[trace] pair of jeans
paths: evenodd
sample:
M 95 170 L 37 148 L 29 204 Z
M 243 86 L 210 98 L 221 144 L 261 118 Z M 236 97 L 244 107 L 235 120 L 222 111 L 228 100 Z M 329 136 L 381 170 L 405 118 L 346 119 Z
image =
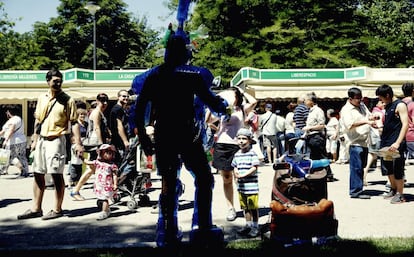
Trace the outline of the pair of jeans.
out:
M 349 193 L 351 197 L 357 197 L 363 190 L 363 178 L 364 168 L 367 164 L 368 149 L 369 148 L 355 145 L 351 145 L 349 149 L 349 162 L 350 174 Z

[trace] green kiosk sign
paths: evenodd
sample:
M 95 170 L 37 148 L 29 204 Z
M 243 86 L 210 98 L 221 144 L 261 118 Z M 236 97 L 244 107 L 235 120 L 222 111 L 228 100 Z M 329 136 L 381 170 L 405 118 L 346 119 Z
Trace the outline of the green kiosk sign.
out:
M 136 76 L 145 72 L 147 70 L 123 70 L 109 71 L 103 70 L 95 71 L 83 69 L 74 68 L 62 72 L 64 81 L 74 82 L 81 81 L 91 82 L 124 81 L 132 81 Z M 11 83 L 36 83 L 45 82 L 46 78 L 45 78 L 47 71 L 0 71 L 0 83 L 4 84 Z
M 262 71 L 261 74 L 261 79 L 266 80 L 291 80 L 304 79 L 308 80 L 323 79 L 344 79 L 344 71 L 313 71 L 300 70 L 296 71 Z
M 244 81 L 254 81 L 258 82 L 273 81 L 285 82 L 298 81 L 306 82 L 307 81 L 339 81 L 366 79 L 366 67 L 362 67 L 345 69 L 282 69 L 278 70 L 270 69 L 258 69 L 247 67 L 249 68 L 242 68 L 233 78 L 231 82 L 232 85 L 238 85 Z
M 94 74 L 92 71 L 88 71 L 80 70 L 74 69 L 76 70 L 70 70 L 64 73 L 64 79 L 67 80 L 86 80 L 93 81 L 94 79 Z
M 46 78 L 45 79 L 46 72 L 42 71 L 38 71 L 40 72 L 0 72 L 0 82 L 45 82 Z
M 120 71 L 109 72 L 103 71 L 96 71 L 96 80 L 101 81 L 132 81 L 135 77 L 135 76 L 140 74 L 144 72 L 145 71 L 136 72 L 138 71 L 130 71 L 122 70 Z

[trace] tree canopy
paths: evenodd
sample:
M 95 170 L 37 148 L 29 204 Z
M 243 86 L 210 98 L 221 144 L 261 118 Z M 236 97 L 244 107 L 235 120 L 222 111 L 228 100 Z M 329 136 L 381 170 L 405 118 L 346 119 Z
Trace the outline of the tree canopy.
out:
M 205 42 L 196 58 L 195 62 L 201 65 L 206 63 L 218 74 L 225 74 L 224 78 L 228 79 L 230 74 L 235 74 L 240 68 L 245 66 L 265 69 L 296 68 L 342 68 L 358 66 L 384 67 L 405 67 L 414 64 L 413 37 L 413 1 L 390 1 L 384 0 L 364 1 L 346 0 L 318 1 L 312 0 L 296 1 L 274 0 L 237 1 L 217 0 L 204 0 L 197 3 L 192 19 L 193 26 L 203 24 L 210 29 L 210 37 Z
M 14 47 L 2 48 L 1 54 L 12 61 L 3 64 L 2 69 L 48 69 L 52 67 L 58 67 L 64 69 L 75 67 L 82 68 L 93 68 L 93 16 L 84 8 L 87 1 L 83 0 L 61 0 L 57 10 L 59 16 L 51 18 L 48 23 L 36 22 L 32 32 L 21 34 L 13 32 L 13 26 L 11 22 L 5 25 L 0 24 L 7 32 L 8 44 Z M 147 68 L 154 64 L 155 56 L 154 43 L 157 39 L 159 33 L 148 28 L 146 18 L 132 17 L 132 14 L 126 11 L 126 4 L 121 0 L 103 0 L 99 2 L 101 9 L 95 13 L 96 23 L 96 45 L 97 69 L 142 68 Z M 7 17 L 3 17 L 3 22 L 8 22 Z M 11 54 L 8 49 L 13 49 Z
M 221 75 L 224 81 L 228 82 L 239 69 L 246 66 L 265 69 L 294 68 L 342 68 L 360 66 L 384 68 L 407 67 L 414 64 L 414 2 L 407 0 L 398 1 L 376 0 L 337 0 L 325 1 L 309 0 L 297 1 L 275 0 L 204 0 L 193 1 L 194 7 L 186 24 L 186 30 L 193 31 L 201 25 L 207 28 L 209 37 L 198 41 L 193 63 L 209 68 L 216 75 Z M 93 17 L 84 7 L 87 1 L 83 0 L 61 0 L 58 9 L 58 16 L 50 19 L 47 23 L 37 22 L 31 32 L 20 34 L 13 31 L 14 24 L 4 11 L 0 19 L 0 55 L 4 61 L 1 65 L 2 70 L 29 70 L 48 69 L 54 66 L 64 69 L 75 67 L 84 68 L 92 68 L 93 56 Z M 155 54 L 162 48 L 160 41 L 163 31 L 155 31 L 149 28 L 146 17 L 135 17 L 126 11 L 126 4 L 121 0 L 102 0 L 97 2 L 102 8 L 95 14 L 96 27 L 97 69 L 142 68 L 149 68 L 162 62 L 163 58 Z M 177 6 L 178 0 L 166 0 L 164 4 L 173 12 Z M 0 1 L 0 10 L 4 6 Z

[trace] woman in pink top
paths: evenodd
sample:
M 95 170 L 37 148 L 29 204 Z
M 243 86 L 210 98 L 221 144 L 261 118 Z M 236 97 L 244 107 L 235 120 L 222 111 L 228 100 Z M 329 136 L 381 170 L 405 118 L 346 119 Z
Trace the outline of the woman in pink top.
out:
M 255 108 L 257 101 L 255 98 L 238 87 L 232 87 L 218 94 L 232 104 L 229 108 L 229 115 L 221 118 L 217 135 L 217 140 L 213 149 L 213 161 L 212 166 L 218 170 L 223 179 L 223 186 L 225 199 L 229 210 L 226 219 L 229 221 L 234 221 L 237 216 L 234 206 L 233 170 L 233 166 L 231 165 L 234 155 L 239 149 L 237 138 L 237 133 L 240 128 L 244 127 L 247 114 L 251 112 Z M 219 119 L 218 117 L 212 117 L 208 123 L 211 123 Z
M 372 112 L 371 110 L 372 115 L 376 116 L 376 127 L 379 127 L 377 128 L 371 127 L 370 134 L 370 142 L 368 148 L 367 166 L 364 169 L 363 180 L 364 186 L 367 186 L 368 184 L 366 180 L 367 175 L 373 163 L 377 161 L 377 156 L 374 152 L 379 150 L 380 148 L 380 139 L 381 131 L 382 129 L 385 116 L 385 109 L 384 111 L 385 106 L 383 102 L 379 100 L 376 105 L 376 106 L 373 107 Z
M 413 123 L 414 117 L 414 103 L 413 99 L 414 83 L 409 82 L 402 84 L 402 90 L 404 94 L 404 98 L 402 99 L 407 105 L 409 120 L 408 118 L 409 123 L 409 127 L 405 137 L 407 144 L 406 159 L 407 161 L 412 160 L 410 161 L 414 160 L 414 121 Z

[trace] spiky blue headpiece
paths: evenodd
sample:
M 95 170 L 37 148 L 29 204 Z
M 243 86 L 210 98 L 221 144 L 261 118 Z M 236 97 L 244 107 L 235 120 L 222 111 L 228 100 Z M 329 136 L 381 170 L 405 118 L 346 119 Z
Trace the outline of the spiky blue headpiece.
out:
M 177 11 L 177 15 L 178 27 L 176 31 L 172 30 L 172 25 L 170 23 L 164 39 L 166 49 L 164 59 L 166 63 L 178 64 L 182 64 L 188 61 L 191 57 L 191 51 L 188 46 L 190 45 L 190 38 L 188 34 L 184 30 L 184 23 L 187 19 L 189 10 L 190 0 L 180 0 Z

